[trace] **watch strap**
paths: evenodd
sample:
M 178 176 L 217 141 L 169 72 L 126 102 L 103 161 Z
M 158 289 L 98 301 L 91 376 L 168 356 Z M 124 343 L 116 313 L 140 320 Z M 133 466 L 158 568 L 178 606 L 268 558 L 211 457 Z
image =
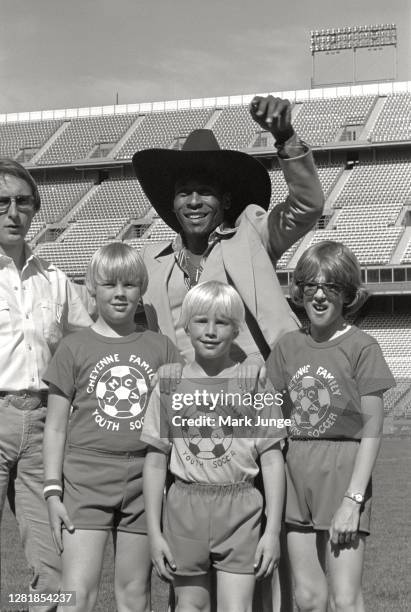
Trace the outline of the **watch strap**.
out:
M 347 491 L 344 496 L 345 497 L 352 500 L 353 501 L 358 504 L 362 504 L 364 501 L 364 495 L 360 493 L 358 493 Z

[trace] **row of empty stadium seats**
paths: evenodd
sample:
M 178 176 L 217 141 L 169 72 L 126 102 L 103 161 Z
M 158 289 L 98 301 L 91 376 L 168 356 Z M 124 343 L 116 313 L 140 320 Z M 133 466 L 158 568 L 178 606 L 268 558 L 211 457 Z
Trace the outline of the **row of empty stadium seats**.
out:
M 31 224 L 30 228 L 26 236 L 26 240 L 30 243 L 45 226 L 46 224 L 43 220 L 38 220 L 35 216 Z
M 388 390 L 384 395 L 384 413 L 386 414 L 392 413 L 396 416 L 402 416 L 411 413 L 411 384 L 410 379 L 404 381 L 398 378 L 396 386 Z
M 277 270 L 278 269 L 283 269 L 287 268 L 290 261 L 300 246 L 302 241 L 303 241 L 303 237 L 295 243 L 281 256 L 276 265 Z
M 288 194 L 287 186 L 282 172 L 278 166 L 277 168 L 269 171 L 272 190 L 271 196 L 270 209 L 277 204 L 285 200 Z M 326 199 L 335 184 L 338 177 L 341 173 L 343 169 L 343 165 L 330 165 L 318 164 L 317 167 L 319 177 Z
M 92 181 L 73 180 L 38 182 L 38 187 L 41 200 L 41 207 L 33 220 L 27 236 L 28 241 L 33 240 L 40 230 L 50 223 L 58 223 L 93 185 Z
M 364 228 L 354 228 L 327 230 L 317 230 L 312 237 L 310 243 L 307 247 L 322 240 L 335 240 L 345 243 L 349 248 L 353 250 L 361 264 L 375 265 L 380 264 L 388 264 L 393 253 L 404 230 L 404 227 L 389 227 L 385 229 L 375 227 L 370 231 L 364 231 Z
M 0 124 L 0 155 L 15 157 L 24 149 L 38 149 L 44 146 L 61 126 L 61 132 L 37 160 L 38 165 L 51 165 L 70 162 L 88 158 L 97 144 L 106 143 L 114 147 L 136 121 L 135 128 L 116 155 L 116 159 L 130 159 L 135 151 L 149 147 L 171 147 L 175 139 L 186 137 L 192 129 L 204 127 L 211 120 L 212 126 L 222 147 L 239 149 L 251 147 L 261 130 L 251 119 L 247 104 L 241 106 L 198 108 L 146 113 L 140 115 L 132 113 L 50 120 L 13 122 Z M 319 146 L 336 141 L 342 128 L 351 125 L 364 126 L 378 98 L 376 95 L 312 99 L 296 103 L 294 123 L 297 132 L 310 143 Z M 373 142 L 402 141 L 411 139 L 411 93 L 388 95 L 369 137 Z M 266 146 L 271 146 L 272 139 L 269 135 Z
M 122 115 L 110 115 L 99 117 L 89 117 L 72 119 L 67 125 L 67 127 L 56 139 L 40 158 L 38 162 L 39 165 L 66 163 L 87 158 L 90 154 L 94 146 L 98 143 L 113 143 L 113 147 L 136 119 L 138 115 L 130 114 Z
M 134 131 L 118 152 L 116 156 L 117 159 L 129 159 L 136 151 L 150 147 L 170 148 L 174 140 L 180 137 L 186 137 L 192 130 L 205 127 L 213 112 L 213 109 L 186 109 L 186 110 L 162 112 L 156 112 L 145 115 Z
M 384 394 L 384 413 L 392 412 L 395 417 L 405 416 L 411 413 L 411 358 L 409 350 L 411 343 L 411 314 L 387 314 L 373 313 L 367 315 L 363 320 L 360 327 L 377 339 L 389 366 L 396 379 L 397 385 Z
M 406 314 L 398 315 L 392 314 L 388 315 L 384 314 L 373 313 L 366 316 L 361 323 L 361 328 L 375 337 L 378 341 L 394 375 L 399 378 L 403 378 L 407 377 L 409 384 L 411 381 L 411 358 L 410 354 L 411 338 L 411 314 Z
M 308 100 L 303 102 L 293 122 L 296 130 L 307 141 L 314 145 L 323 145 L 337 140 L 339 130 L 344 126 L 352 123 L 358 125 L 363 125 L 367 120 L 376 101 L 376 96 L 354 96 L 337 98 Z
M 43 183 L 39 182 L 38 186 L 42 204 L 40 210 L 36 215 L 36 219 L 49 223 L 57 222 L 67 214 L 70 210 L 93 185 L 92 181 L 76 180 L 78 181 L 51 182 Z
M 127 219 L 137 219 L 143 216 L 150 207 L 150 205 L 141 188 L 139 182 L 134 179 L 116 179 L 103 181 L 74 213 L 70 220 L 74 220 L 94 218 L 112 218 L 117 217 Z
M 55 120 L 46 120 L 42 121 L 28 121 L 19 123 L 17 122 L 0 124 L 0 155 L 9 157 L 16 158 L 21 150 L 26 148 L 35 149 L 42 147 L 45 143 L 61 125 L 63 121 Z
M 70 224 L 67 230 L 60 236 L 59 241 L 71 245 L 71 249 L 75 245 L 81 245 L 85 243 L 89 245 L 95 245 L 95 248 L 106 241 L 115 239 L 126 224 L 125 218 L 114 217 L 116 218 L 104 218 L 94 219 L 96 218 L 82 219 Z
M 116 239 L 126 223 L 124 219 L 115 218 L 107 219 L 83 219 L 71 224 L 60 236 L 58 241 L 41 243 L 35 249 L 38 255 L 52 262 L 68 274 L 75 277 L 84 277 L 88 262 L 97 248 L 108 242 L 111 242 Z
M 44 243 L 36 249 L 36 253 L 47 260 L 52 262 L 71 277 L 84 279 L 85 273 L 92 255 L 98 247 L 94 244 L 89 244 L 87 240 L 83 240 L 74 250 L 73 244 L 53 242 L 51 243 Z M 111 242 L 111 240 L 101 242 L 100 246 L 106 242 Z
M 372 131 L 371 136 L 373 141 L 378 142 L 401 140 L 403 141 L 411 139 L 411 93 L 401 93 L 388 96 L 382 111 Z
M 231 106 L 233 107 L 224 108 L 220 110 L 217 118 L 212 128 L 221 147 L 228 149 L 245 149 L 251 147 L 261 129 L 254 121 L 251 117 L 247 106 Z M 273 139 L 269 135 L 268 146 L 273 146 Z
M 131 238 L 133 239 L 128 239 L 123 242 L 125 242 L 134 248 L 140 250 L 146 245 L 152 243 L 151 239 L 145 238 Z
M 386 414 L 391 413 L 397 417 L 408 415 L 411 411 L 411 356 L 409 350 L 411 343 L 411 314 L 396 314 L 370 313 L 361 321 L 360 328 L 376 338 L 391 370 L 396 380 L 397 386 L 384 393 L 384 410 Z
M 354 227 L 362 220 L 370 226 L 377 226 L 384 227 L 395 222 L 410 192 L 411 178 L 411 159 L 406 162 L 389 162 L 367 163 L 354 166 L 350 173 L 349 179 L 336 200 L 335 206 L 343 208 L 337 220 L 337 228 Z

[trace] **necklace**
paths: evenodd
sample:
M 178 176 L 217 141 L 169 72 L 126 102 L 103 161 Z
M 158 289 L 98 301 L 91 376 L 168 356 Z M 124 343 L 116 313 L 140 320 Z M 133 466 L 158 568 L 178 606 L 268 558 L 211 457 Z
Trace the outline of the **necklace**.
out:
M 186 261 L 186 269 L 189 277 L 190 283 L 190 287 L 197 284 L 202 271 L 202 264 L 201 266 L 202 255 L 193 254 L 186 249 L 185 257 Z

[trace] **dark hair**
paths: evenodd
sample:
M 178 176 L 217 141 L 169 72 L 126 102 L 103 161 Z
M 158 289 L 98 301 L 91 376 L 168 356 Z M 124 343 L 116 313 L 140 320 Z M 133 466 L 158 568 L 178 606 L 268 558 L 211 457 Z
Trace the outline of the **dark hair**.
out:
M 31 175 L 21 164 L 14 160 L 10 158 L 4 157 L 0 157 L 0 176 L 10 175 L 18 178 L 23 180 L 30 186 L 34 200 L 34 205 L 36 212 L 40 209 L 41 204 L 40 195 L 36 183 Z
M 362 287 L 360 265 L 354 253 L 342 243 L 329 240 L 324 240 L 309 247 L 301 256 L 294 271 L 290 289 L 290 297 L 296 305 L 303 305 L 303 283 L 315 281 L 320 272 L 324 278 L 325 282 L 331 282 L 341 286 L 345 296 L 343 314 L 354 313 L 364 304 L 368 296 L 366 290 Z

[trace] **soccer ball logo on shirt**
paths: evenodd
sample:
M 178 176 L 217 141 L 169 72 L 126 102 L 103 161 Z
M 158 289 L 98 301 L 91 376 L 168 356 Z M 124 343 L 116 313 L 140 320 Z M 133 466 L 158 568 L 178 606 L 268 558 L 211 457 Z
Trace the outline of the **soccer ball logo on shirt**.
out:
M 331 403 L 329 391 L 319 379 L 311 376 L 303 376 L 290 392 L 290 397 L 294 405 L 294 411 L 293 415 L 296 425 L 302 430 L 309 430 L 319 424 L 326 416 Z
M 208 460 L 217 459 L 223 456 L 229 449 L 232 443 L 233 435 L 233 428 L 229 425 L 218 425 L 218 419 L 219 409 L 217 408 L 214 413 L 213 418 L 209 422 L 205 417 L 210 416 L 208 405 L 202 408 L 189 408 L 186 413 L 186 416 L 199 421 L 199 425 L 188 425 L 184 424 L 181 429 L 183 439 L 191 454 L 200 460 Z
M 137 369 L 130 366 L 122 365 L 111 367 L 102 375 L 96 386 L 96 396 L 98 400 L 99 407 L 107 416 L 122 419 L 130 419 L 137 416 L 143 412 L 146 406 L 147 400 L 147 385 L 145 379 Z
M 189 450 L 196 458 L 204 460 L 217 459 L 221 457 L 227 452 L 231 445 L 233 436 L 232 428 L 228 426 L 215 427 L 207 425 L 202 425 L 198 426 L 182 426 L 183 438 Z

